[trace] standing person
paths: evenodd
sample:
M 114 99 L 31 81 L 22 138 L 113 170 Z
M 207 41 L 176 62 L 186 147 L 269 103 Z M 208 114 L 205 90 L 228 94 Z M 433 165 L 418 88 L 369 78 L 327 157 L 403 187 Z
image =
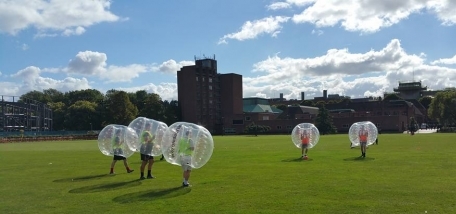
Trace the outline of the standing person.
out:
M 368 131 L 364 129 L 366 128 L 363 126 L 361 126 L 359 133 L 359 140 L 361 148 L 362 155 L 361 156 L 361 157 L 365 157 L 366 155 L 366 149 L 368 137 Z
M 302 154 L 301 158 L 305 159 L 309 158 L 307 156 L 308 149 L 308 145 L 310 140 L 310 135 L 306 129 L 304 129 L 300 137 L 301 141 L 301 144 Z
M 181 159 L 181 164 L 183 171 L 183 182 L 182 186 L 185 187 L 190 187 L 189 180 L 191 172 L 192 167 L 191 166 L 192 156 L 194 149 L 194 143 L 192 139 L 191 138 L 191 134 L 190 130 L 185 131 L 185 136 L 184 136 L 179 140 L 179 144 L 178 153 Z
M 110 174 L 115 174 L 114 171 L 114 167 L 117 161 L 119 160 L 123 160 L 124 165 L 128 173 L 135 171 L 130 169 L 127 162 L 126 157 L 124 157 L 122 149 L 123 140 L 121 138 L 121 130 L 119 129 L 117 129 L 113 138 L 112 139 L 112 146 L 114 155 L 112 163 L 111 162 Z
M 141 180 L 145 179 L 144 174 L 145 166 L 148 165 L 148 171 L 147 178 L 150 179 L 154 178 L 151 173 L 153 162 L 154 164 L 154 157 L 152 156 L 153 142 L 155 139 L 155 135 L 152 135 L 150 131 L 150 123 L 146 123 L 145 127 L 145 131 L 141 134 L 141 142 L 140 153 L 141 159 L 140 174 L 140 178 Z

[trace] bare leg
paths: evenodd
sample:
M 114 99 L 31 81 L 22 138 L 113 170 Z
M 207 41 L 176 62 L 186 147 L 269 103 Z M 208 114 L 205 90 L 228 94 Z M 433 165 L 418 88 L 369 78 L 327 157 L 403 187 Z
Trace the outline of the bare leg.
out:
M 186 181 L 188 181 L 190 177 L 191 170 L 188 170 L 183 172 L 183 176 Z
M 154 162 L 153 158 L 152 160 L 151 158 L 148 162 L 148 170 L 151 170 L 152 168 L 152 166 Z
M 111 168 L 114 168 L 115 164 L 116 164 L 117 160 L 113 160 L 111 164 Z

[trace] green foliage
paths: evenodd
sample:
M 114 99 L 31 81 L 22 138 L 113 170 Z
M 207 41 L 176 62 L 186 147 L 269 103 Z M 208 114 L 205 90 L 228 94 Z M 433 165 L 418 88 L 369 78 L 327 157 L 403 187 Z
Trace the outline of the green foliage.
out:
M 320 104 L 319 108 L 319 112 L 316 118 L 316 126 L 321 134 L 323 135 L 328 134 L 333 134 L 337 132 L 337 130 L 334 125 L 332 119 L 331 115 L 330 115 L 328 110 L 324 107 L 326 106 Z
M 403 100 L 403 98 L 398 95 L 394 93 L 390 94 L 385 95 L 384 99 L 383 100 L 383 101 L 398 100 Z
M 359 149 L 350 149 L 346 134 L 321 136 L 319 143 L 309 151 L 309 161 L 300 160 L 301 150 L 292 145 L 290 135 L 246 136 L 214 136 L 215 150 L 208 163 L 201 168 L 193 171 L 190 178 L 191 188 L 182 188 L 182 168 L 157 159 L 151 171 L 158 179 L 138 180 L 140 164 L 138 152 L 128 159 L 129 166 L 137 171 L 127 174 L 121 161 L 116 163 L 116 176 L 107 176 L 112 158 L 101 154 L 96 145 L 97 141 L 67 141 L 0 144 L 0 160 L 4 166 L 0 173 L 1 192 L 0 209 L 3 213 L 144 213 L 148 212 L 159 213 L 272 213 L 276 214 L 289 213 L 426 213 L 455 213 L 454 198 L 456 188 L 455 175 L 456 159 L 455 134 L 418 134 L 413 136 L 402 134 L 380 134 L 380 144 L 368 147 L 366 159 L 357 159 L 360 153 Z M 24 157 L 39 157 L 32 161 L 24 162 Z
M 145 98 L 144 103 L 144 107 L 139 113 L 139 115 L 145 117 L 156 120 L 161 121 L 165 120 L 164 115 L 164 108 L 163 103 L 159 95 L 154 93 L 150 94 L 148 94 Z
M 429 117 L 438 120 L 440 124 L 444 125 L 445 126 L 456 124 L 456 91 L 450 90 L 445 90 L 447 91 L 438 92 L 432 100 L 429 106 L 428 113 Z
M 90 130 L 91 128 L 92 118 L 96 113 L 97 104 L 89 101 L 81 100 L 82 101 L 78 101 L 69 107 L 66 112 L 65 119 L 65 127 L 72 127 L 72 130 Z
M 283 104 L 278 104 L 280 105 L 275 106 L 276 108 L 281 110 L 284 111 L 287 109 L 287 105 Z
M 133 105 L 130 101 L 127 93 L 123 91 L 109 90 L 106 95 L 106 104 L 108 108 L 107 110 L 108 114 L 105 117 L 105 124 L 112 124 L 127 125 L 133 120 L 137 117 L 138 113 L 137 107 Z
M 48 104 L 51 109 L 52 109 L 53 113 L 53 129 L 56 130 L 62 130 L 64 129 L 64 125 L 66 110 L 67 112 L 66 105 L 62 102 L 52 102 L 48 103 Z
M 244 133 L 249 134 L 254 134 L 256 137 L 258 134 L 259 133 L 265 133 L 270 131 L 272 127 L 263 125 L 258 125 L 253 122 L 252 123 L 245 127 L 244 129 Z
M 315 103 L 311 100 L 303 100 L 300 104 L 300 105 L 305 106 L 310 106 L 314 107 L 315 105 Z
M 426 109 L 428 109 L 431 103 L 433 98 L 428 96 L 424 97 L 419 98 L 418 102 L 419 101 Z

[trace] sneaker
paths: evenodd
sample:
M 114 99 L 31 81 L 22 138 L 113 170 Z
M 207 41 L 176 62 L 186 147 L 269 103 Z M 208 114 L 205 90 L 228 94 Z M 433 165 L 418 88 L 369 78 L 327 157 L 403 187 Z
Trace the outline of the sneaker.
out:
M 131 173 L 135 170 L 129 169 L 131 170 L 127 170 L 127 173 Z
M 182 186 L 185 187 L 191 187 L 191 186 L 188 182 L 186 185 L 183 181 Z
M 115 175 L 115 173 L 114 172 L 110 172 L 109 175 Z
M 151 175 L 149 175 L 148 174 L 147 179 L 154 179 L 155 177 Z
M 141 175 L 140 180 L 144 180 L 145 178 L 146 177 L 142 176 Z

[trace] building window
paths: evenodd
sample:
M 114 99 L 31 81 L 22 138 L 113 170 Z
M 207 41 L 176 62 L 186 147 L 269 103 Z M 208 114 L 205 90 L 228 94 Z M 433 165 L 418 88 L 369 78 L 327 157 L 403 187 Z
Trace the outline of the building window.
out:
M 212 78 L 209 78 L 209 82 L 212 83 Z
M 205 80 L 205 78 L 203 76 L 202 79 L 203 83 Z
M 349 125 L 347 124 L 343 124 L 342 127 L 345 128 L 349 128 Z
M 290 130 L 292 129 L 292 126 L 288 125 L 287 124 L 287 129 Z
M 209 100 L 209 104 L 212 104 L 212 100 Z
M 277 129 L 280 130 L 283 128 L 281 126 L 277 126 Z
M 398 115 L 398 112 L 394 111 L 393 110 L 393 115 Z
M 263 116 L 262 119 L 265 120 L 269 120 L 269 116 L 267 115 L 265 116 Z
M 381 116 L 382 114 L 382 112 L 377 112 L 377 115 Z
M 246 121 L 250 121 L 251 120 L 250 116 L 246 116 L 245 119 Z
M 198 81 L 198 77 L 196 77 L 196 81 Z
M 242 125 L 243 124 L 243 120 L 233 120 L 232 123 L 234 125 Z
M 212 90 L 212 86 L 210 84 L 209 89 L 210 90 Z

